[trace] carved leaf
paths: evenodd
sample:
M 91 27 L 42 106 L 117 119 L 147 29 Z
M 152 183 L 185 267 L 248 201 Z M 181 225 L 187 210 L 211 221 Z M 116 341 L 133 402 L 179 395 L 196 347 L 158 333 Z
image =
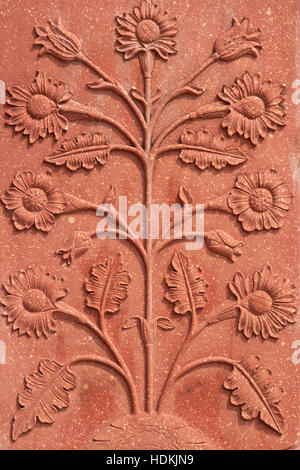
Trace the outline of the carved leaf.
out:
M 156 102 L 161 97 L 162 93 L 161 89 L 157 89 L 155 93 L 151 98 L 151 102 L 152 104 Z
M 153 342 L 153 335 L 149 326 L 149 324 L 147 320 L 143 317 L 139 316 L 135 316 L 129 318 L 122 327 L 124 329 L 130 329 L 139 325 L 140 325 L 140 331 L 143 342 L 147 345 L 148 344 L 152 344 Z
M 186 86 L 180 89 L 180 94 L 190 94 L 195 96 L 199 96 L 203 94 L 205 90 L 205 89 L 194 84 L 191 85 L 187 86 Z
M 283 391 L 280 387 L 276 385 L 272 379 L 272 372 L 266 368 L 260 366 L 260 361 L 258 356 L 252 356 L 247 360 L 236 363 L 232 371 L 225 379 L 223 385 L 225 389 L 232 390 L 230 401 L 233 405 L 241 406 L 241 415 L 243 419 L 250 420 L 259 416 L 262 421 L 281 434 L 283 426 L 284 419 L 278 407 L 279 402 Z
M 111 257 L 107 259 L 103 262 L 92 267 L 90 277 L 88 281 L 85 284 L 86 289 L 89 293 L 86 300 L 88 306 L 94 308 L 103 314 L 107 312 L 112 313 L 117 313 L 120 309 L 120 305 L 127 297 L 128 286 L 131 278 L 127 270 L 123 266 L 120 253 L 115 258 Z
M 175 326 L 171 321 L 169 318 L 165 317 L 160 317 L 158 318 L 157 319 L 157 326 L 162 329 L 165 330 L 171 330 L 175 328 Z
M 93 82 L 88 83 L 87 86 L 88 88 L 93 89 L 110 89 L 116 87 L 117 85 L 116 81 L 112 80 L 110 82 L 105 80 L 102 78 L 99 79 Z
M 202 270 L 197 266 L 191 266 L 187 256 L 183 253 L 179 251 L 176 251 L 173 256 L 172 261 L 173 271 L 165 277 L 166 282 L 168 286 L 168 290 L 165 296 L 166 299 L 175 304 L 174 309 L 175 313 L 182 314 L 182 315 L 188 312 L 194 312 L 199 308 L 203 308 L 206 304 L 206 298 L 204 294 L 206 289 L 207 283 L 201 276 Z
M 145 105 L 147 104 L 146 99 L 145 101 L 144 93 L 140 90 L 135 87 L 132 87 L 130 91 L 133 97 L 137 100 L 141 102 Z
M 193 204 L 193 198 L 190 192 L 186 187 L 182 186 L 181 185 L 178 194 L 178 196 L 182 204 Z
M 18 396 L 18 402 L 22 407 L 15 414 L 12 435 L 14 441 L 23 433 L 30 430 L 34 427 L 38 420 L 42 423 L 53 423 L 55 414 L 59 410 L 68 407 L 69 403 L 69 391 L 75 388 L 76 384 L 76 377 L 67 366 L 62 365 L 56 361 L 51 361 L 46 359 L 40 362 L 38 371 L 31 374 L 26 377 L 26 390 Z
M 116 195 L 116 188 L 112 185 L 110 185 L 109 189 L 106 194 L 103 201 L 104 204 L 114 204 Z
M 72 139 L 68 139 L 64 140 L 60 148 L 45 159 L 46 162 L 54 164 L 58 166 L 65 164 L 70 171 L 74 171 L 81 167 L 85 168 L 89 170 L 93 168 L 98 164 L 103 165 L 107 163 L 110 151 L 110 147 L 105 136 L 100 133 L 96 133 L 92 134 L 82 134 Z
M 182 144 L 185 144 L 192 148 L 183 149 L 180 153 L 180 159 L 186 163 L 194 163 L 201 171 L 211 166 L 218 170 L 223 168 L 228 165 L 238 165 L 245 162 L 248 158 L 247 154 L 238 147 L 233 147 L 229 140 L 222 136 L 213 135 L 212 133 L 205 129 L 201 128 L 199 131 L 185 130 L 180 139 Z
M 131 329 L 137 326 L 138 326 L 139 322 L 139 317 L 137 316 L 133 316 L 135 317 L 131 317 L 128 319 L 126 321 L 122 326 L 122 329 Z

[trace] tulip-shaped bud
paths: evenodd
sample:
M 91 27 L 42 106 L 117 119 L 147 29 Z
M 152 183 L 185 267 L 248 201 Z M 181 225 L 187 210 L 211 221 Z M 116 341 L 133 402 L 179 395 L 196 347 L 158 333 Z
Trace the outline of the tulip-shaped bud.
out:
M 81 42 L 76 36 L 65 29 L 58 20 L 57 24 L 49 20 L 46 26 L 39 25 L 35 27 L 35 31 L 38 36 L 33 43 L 36 45 L 41 45 L 42 47 L 39 52 L 40 55 L 47 53 L 51 54 L 61 60 L 68 61 L 76 60 L 81 52 Z
M 87 252 L 92 245 L 91 236 L 91 232 L 77 231 L 67 242 L 63 248 L 56 251 L 56 254 L 61 256 L 63 261 L 66 265 L 70 265 L 74 259 L 79 257 L 86 252 Z
M 242 253 L 241 247 L 244 245 L 241 241 L 235 239 L 225 232 L 221 230 L 215 230 L 209 232 L 205 234 L 205 238 L 207 246 L 211 251 L 215 253 L 225 257 L 234 262 Z
M 260 33 L 260 29 L 251 29 L 248 18 L 244 18 L 242 22 L 241 22 L 235 18 L 233 20 L 233 26 L 228 30 L 219 36 L 214 45 L 214 53 L 218 55 L 219 59 L 226 61 L 233 60 L 245 55 L 252 55 L 256 57 L 258 56 L 258 51 L 257 49 L 262 47 L 259 37 Z

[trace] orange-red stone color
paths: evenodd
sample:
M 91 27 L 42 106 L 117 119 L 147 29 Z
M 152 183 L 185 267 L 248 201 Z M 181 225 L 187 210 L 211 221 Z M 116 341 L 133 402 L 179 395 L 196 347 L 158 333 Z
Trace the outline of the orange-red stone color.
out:
M 299 232 L 299 174 L 297 136 L 298 76 L 296 39 L 297 1 L 254 0 L 190 1 L 110 0 L 31 2 L 0 0 L 1 75 L 1 117 L 0 149 L 1 245 L 0 399 L 0 449 L 285 449 L 298 447 L 299 437 Z M 126 222 L 119 206 L 119 196 L 127 196 L 127 205 L 146 204 L 149 228 L 153 219 L 152 204 L 191 204 L 195 216 L 197 204 L 204 204 L 204 243 L 202 249 L 186 250 L 186 239 L 178 239 L 174 219 L 170 239 L 137 237 L 132 229 L 132 213 Z M 97 207 L 103 204 L 114 204 L 117 224 L 106 241 L 99 238 Z

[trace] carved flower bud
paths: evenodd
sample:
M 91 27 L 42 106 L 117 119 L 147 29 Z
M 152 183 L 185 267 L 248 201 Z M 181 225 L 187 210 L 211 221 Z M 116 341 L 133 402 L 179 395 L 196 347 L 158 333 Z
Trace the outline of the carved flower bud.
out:
M 240 256 L 242 253 L 241 247 L 244 245 L 243 242 L 236 240 L 224 231 L 220 230 L 215 230 L 207 233 L 205 237 L 207 246 L 211 251 L 227 258 L 234 262 L 236 258 Z
M 68 31 L 60 24 L 60 19 L 56 24 L 49 20 L 47 25 L 45 26 L 40 25 L 35 27 L 35 31 L 38 36 L 34 42 L 35 45 L 41 45 L 42 47 L 39 52 L 40 55 L 47 53 L 51 54 L 61 60 L 68 61 L 76 60 L 81 50 L 81 43 L 76 36 Z
M 214 53 L 218 55 L 220 59 L 226 61 L 233 60 L 245 55 L 252 55 L 256 57 L 259 55 L 257 49 L 262 47 L 259 37 L 260 35 L 260 29 L 252 30 L 250 27 L 248 18 L 245 18 L 241 23 L 235 18 L 233 18 L 233 26 L 228 30 L 220 35 L 216 41 L 214 47 Z
M 83 254 L 92 246 L 91 233 L 82 231 L 77 231 L 67 242 L 64 248 L 57 250 L 56 254 L 62 256 L 62 261 L 69 265 L 72 263 L 73 259 L 80 257 Z

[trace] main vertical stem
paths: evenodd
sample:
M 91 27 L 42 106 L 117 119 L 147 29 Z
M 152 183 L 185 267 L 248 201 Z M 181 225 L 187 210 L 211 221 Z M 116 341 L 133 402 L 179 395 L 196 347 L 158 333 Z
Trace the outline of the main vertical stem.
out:
M 153 167 L 153 163 L 150 159 L 151 143 L 151 139 L 152 135 L 150 127 L 152 105 L 151 101 L 152 91 L 153 56 L 151 51 L 147 51 L 143 59 L 144 89 L 145 98 L 146 102 L 145 107 L 145 118 L 146 124 L 144 145 L 144 149 L 147 156 L 146 163 L 146 204 L 148 217 L 147 224 L 146 253 L 146 319 L 148 322 L 150 329 L 152 329 L 152 282 L 153 278 L 152 241 L 151 221 L 152 215 L 151 211 L 152 201 L 152 189 Z M 152 340 L 146 344 L 146 362 L 145 409 L 148 413 L 153 413 L 153 367 L 154 357 L 153 342 Z

